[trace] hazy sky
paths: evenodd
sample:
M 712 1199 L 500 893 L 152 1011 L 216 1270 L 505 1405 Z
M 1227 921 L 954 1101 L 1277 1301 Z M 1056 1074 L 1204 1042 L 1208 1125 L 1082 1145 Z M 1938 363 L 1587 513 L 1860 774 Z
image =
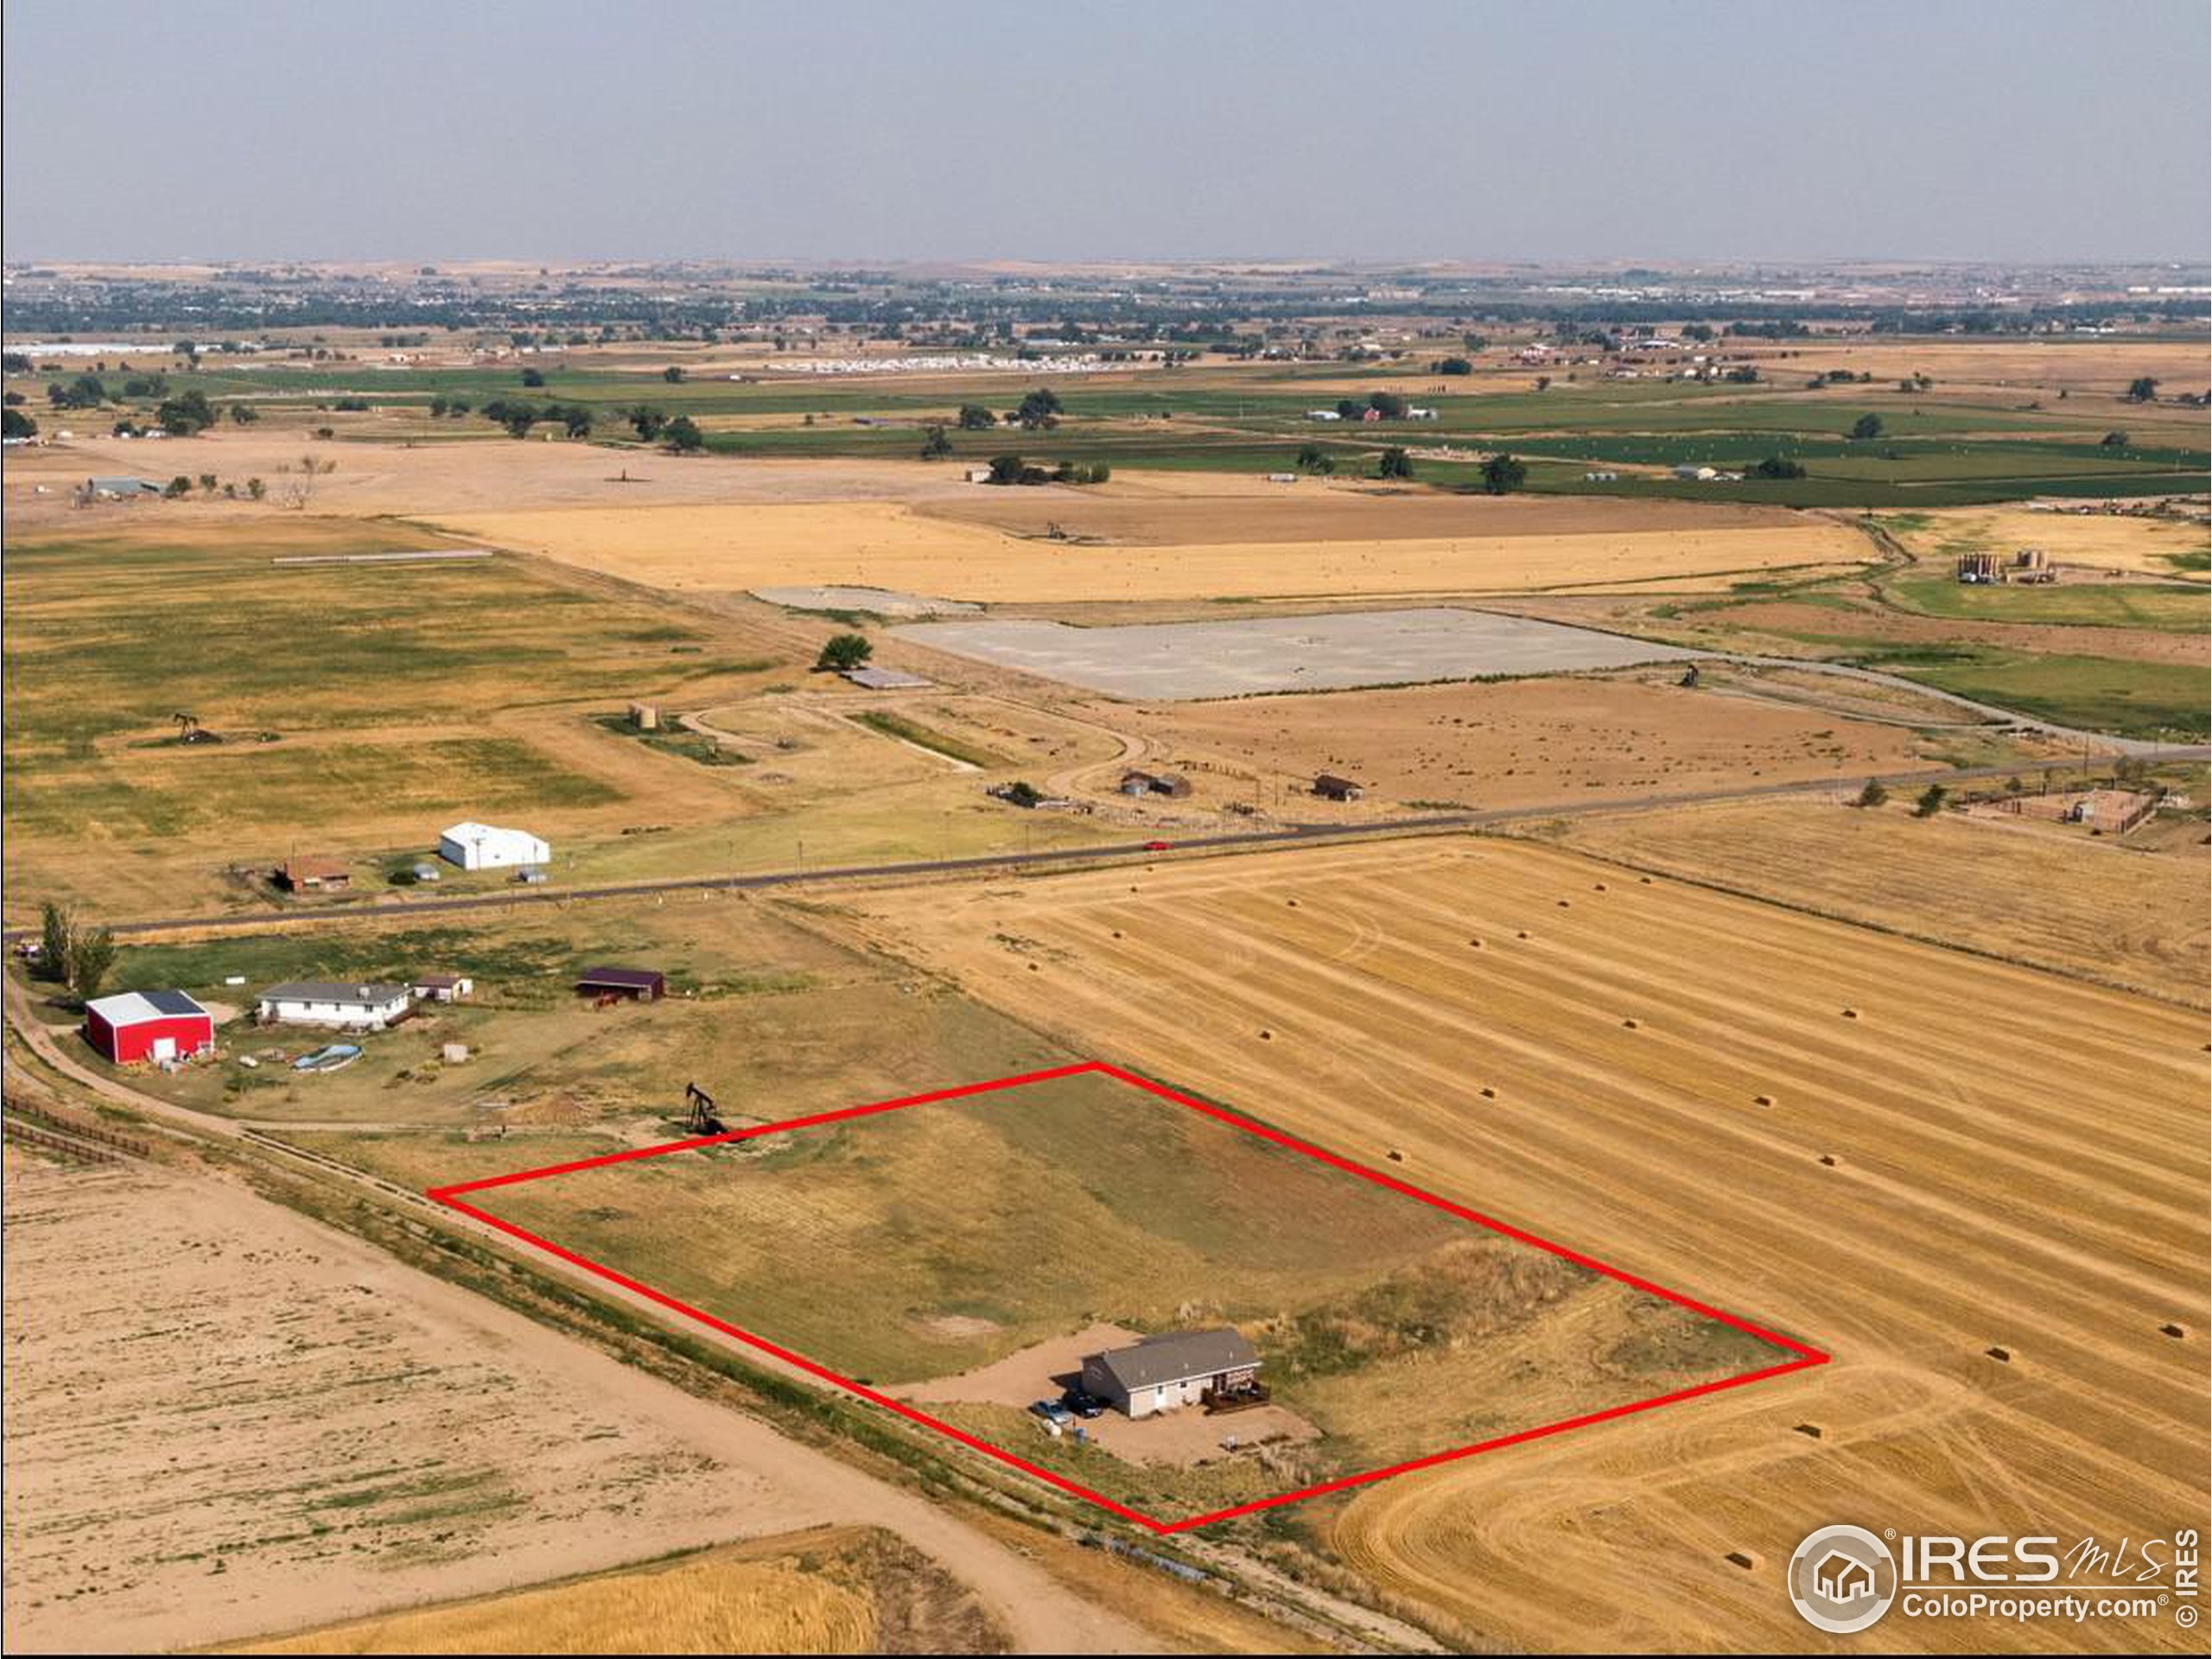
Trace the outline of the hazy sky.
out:
M 853 258 L 1088 257 L 2197 259 L 2207 253 L 2212 9 L 2202 0 L 1628 0 L 1109 1 L 897 0 L 5 0 L 4 229 L 9 258 Z

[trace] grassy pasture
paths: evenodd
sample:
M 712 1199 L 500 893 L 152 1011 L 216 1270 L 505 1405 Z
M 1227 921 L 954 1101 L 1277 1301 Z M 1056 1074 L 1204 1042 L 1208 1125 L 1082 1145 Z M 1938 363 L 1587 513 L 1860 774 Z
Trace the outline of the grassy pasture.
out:
M 1884 597 L 1893 605 L 1930 616 L 2032 624 L 2135 628 L 2195 634 L 2208 632 L 2207 597 L 2202 588 L 2136 584 L 2091 586 L 1967 586 L 1943 575 L 1894 580 L 1883 584 Z
M 621 693 L 644 683 L 677 683 L 730 669 L 729 652 L 709 629 L 671 623 L 666 613 L 610 601 L 550 582 L 505 558 L 416 564 L 275 566 L 277 554 L 385 552 L 423 546 L 425 537 L 382 526 L 340 522 L 321 526 L 321 535 L 263 542 L 238 530 L 12 541 L 8 547 L 6 673 L 11 751 L 58 750 L 81 758 L 99 738 L 165 726 L 175 710 L 193 711 L 212 729 L 325 729 L 412 719 L 460 724 L 499 706 Z

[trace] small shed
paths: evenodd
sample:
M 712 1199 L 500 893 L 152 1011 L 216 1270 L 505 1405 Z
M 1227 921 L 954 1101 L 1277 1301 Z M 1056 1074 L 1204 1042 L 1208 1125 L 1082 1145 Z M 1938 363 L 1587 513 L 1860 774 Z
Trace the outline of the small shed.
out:
M 1118 787 L 1121 793 L 1134 797 L 1157 794 L 1174 798 L 1186 798 L 1192 791 L 1192 787 L 1186 777 L 1175 773 L 1154 773 L 1132 768 L 1124 772 Z
M 469 976 L 444 973 L 425 973 L 414 976 L 409 988 L 416 1000 L 448 1003 L 468 998 L 473 993 L 473 980 Z
M 214 1046 L 213 1020 L 207 1011 L 187 993 L 172 989 L 124 993 L 93 1000 L 86 1005 L 85 1036 L 92 1047 L 111 1062 L 120 1065 L 150 1060 L 156 1063 L 192 1057 Z
M 666 995 L 665 976 L 658 971 L 629 968 L 601 966 L 586 969 L 575 982 L 577 994 L 601 998 L 656 1001 Z
M 1316 796 L 1339 802 L 1357 801 L 1363 796 L 1363 789 L 1354 781 L 1334 774 L 1322 773 L 1316 776 L 1313 781 L 1312 792 Z

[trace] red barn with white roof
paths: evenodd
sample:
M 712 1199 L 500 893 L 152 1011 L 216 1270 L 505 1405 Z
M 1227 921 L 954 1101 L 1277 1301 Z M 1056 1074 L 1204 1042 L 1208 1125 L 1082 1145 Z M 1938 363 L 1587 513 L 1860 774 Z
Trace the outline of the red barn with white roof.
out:
M 84 1033 L 88 1042 L 106 1058 L 117 1064 L 188 1058 L 214 1046 L 213 1018 L 188 994 L 173 990 L 124 993 L 99 999 L 86 1004 Z

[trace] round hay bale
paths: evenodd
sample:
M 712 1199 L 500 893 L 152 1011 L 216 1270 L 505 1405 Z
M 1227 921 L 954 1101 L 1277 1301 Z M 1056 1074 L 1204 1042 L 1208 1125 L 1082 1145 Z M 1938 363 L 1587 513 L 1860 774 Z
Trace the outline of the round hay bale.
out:
M 1633 1017 L 1624 1019 L 1622 1022 L 1624 1028 L 1633 1030 L 1640 1028 L 1638 1020 Z
M 1258 1035 L 1262 1040 L 1272 1040 L 1274 1034 L 1270 1028 L 1262 1027 L 1259 1031 Z
M 1402 1163 L 1406 1160 L 1403 1153 L 1396 1148 L 1391 1148 L 1388 1150 L 1387 1156 L 1390 1161 Z
M 1757 1106 L 1770 1108 L 1775 1104 L 1775 1097 L 1770 1094 L 1761 1093 L 1753 1096 L 1754 1103 Z
M 1483 940 L 1478 937 L 1470 937 L 1468 943 L 1471 947 L 1478 949 L 1483 947 Z
M 1479 1093 L 1482 1097 L 1487 1099 L 1493 1099 L 1497 1098 L 1497 1090 L 1492 1086 L 1484 1086 L 1479 1090 Z
M 1522 940 L 1529 939 L 1530 936 L 1527 931 L 1523 930 L 1516 932 L 1516 938 Z
M 1860 1017 L 1858 1010 L 1854 1007 L 1846 1007 L 1841 1011 L 1842 1017 L 1847 1020 L 1856 1020 Z

